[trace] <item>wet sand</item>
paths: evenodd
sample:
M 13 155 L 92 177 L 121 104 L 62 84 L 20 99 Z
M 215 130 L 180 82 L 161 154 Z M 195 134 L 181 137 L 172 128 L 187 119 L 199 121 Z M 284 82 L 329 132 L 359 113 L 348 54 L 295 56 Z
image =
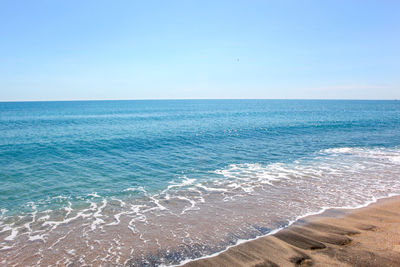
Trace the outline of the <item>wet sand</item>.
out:
M 383 199 L 366 207 L 357 209 L 334 209 L 328 210 L 321 214 L 306 217 L 298 221 L 289 227 L 271 235 L 263 237 L 232 247 L 219 255 L 190 262 L 184 265 L 188 267 L 207 266 L 255 266 L 259 267 L 276 266 L 400 266 L 400 196 Z

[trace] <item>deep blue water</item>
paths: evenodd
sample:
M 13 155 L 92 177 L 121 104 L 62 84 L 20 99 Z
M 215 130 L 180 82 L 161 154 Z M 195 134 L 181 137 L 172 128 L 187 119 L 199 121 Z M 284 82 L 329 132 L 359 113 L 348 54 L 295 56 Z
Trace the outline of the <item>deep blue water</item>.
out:
M 142 186 L 149 192 L 158 192 L 166 188 L 170 183 L 184 176 L 200 180 L 220 178 L 214 171 L 232 164 L 251 163 L 269 164 L 276 162 L 290 162 L 299 158 L 305 158 L 322 149 L 341 147 L 379 147 L 394 148 L 400 146 L 400 101 L 351 101 L 277 100 L 172 100 L 168 101 L 100 101 L 0 103 L 0 208 L 12 211 L 20 209 L 27 203 L 58 196 L 80 197 L 95 192 L 103 196 L 124 196 L 126 188 Z

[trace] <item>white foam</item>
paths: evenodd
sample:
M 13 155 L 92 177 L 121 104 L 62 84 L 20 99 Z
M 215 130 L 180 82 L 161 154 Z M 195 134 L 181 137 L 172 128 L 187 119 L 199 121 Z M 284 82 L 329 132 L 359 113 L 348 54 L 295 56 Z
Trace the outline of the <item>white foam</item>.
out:
M 11 230 L 11 231 L 10 235 L 5 238 L 4 240 L 9 241 L 10 241 L 14 240 L 17 235 L 19 231 L 18 232 L 17 228 L 12 228 L 8 226 L 6 226 L 5 230 L 4 228 L 2 232 L 9 230 Z
M 354 148 L 348 147 L 343 147 L 339 148 L 333 148 L 322 150 L 322 152 L 329 153 L 341 153 L 339 154 L 346 153 L 350 153 L 354 151 Z
M 87 195 L 90 196 L 91 196 L 95 198 L 100 198 L 100 195 L 99 195 L 95 192 L 92 193 Z
M 14 247 L 14 245 L 10 246 L 7 245 L 2 247 L 1 246 L 0 250 L 6 250 L 10 249 Z
M 52 226 L 52 229 L 50 230 L 54 230 L 55 229 L 60 225 L 66 224 L 79 218 L 86 218 L 91 216 L 91 214 L 86 214 L 85 212 L 89 211 L 86 209 L 85 209 L 80 211 L 73 217 L 63 219 L 65 220 L 59 221 L 45 221 L 43 224 L 43 226 L 47 226 L 48 225 Z
M 37 221 L 48 221 L 46 220 L 50 219 L 50 215 L 46 214 L 48 215 L 43 216 L 38 218 Z
M 228 190 L 229 189 L 221 188 L 216 188 L 208 187 L 204 185 L 199 183 L 200 184 L 196 184 L 196 186 L 200 188 L 206 190 L 204 191 L 215 192 L 227 192 Z
M 393 163 L 400 164 L 400 156 L 394 156 L 390 158 L 390 159 Z
M 40 235 L 29 236 L 29 241 L 33 241 L 40 240 L 44 242 L 46 241 L 45 237 L 47 236 L 44 234 Z
M 188 211 L 193 210 L 195 209 L 196 205 L 196 201 L 193 200 L 186 197 L 181 196 L 177 196 L 178 199 L 184 200 L 189 202 L 191 206 L 183 209 L 184 210 L 180 213 L 183 214 Z
M 91 229 L 92 231 L 96 229 L 98 225 L 104 224 L 105 223 L 103 219 L 101 219 L 102 215 L 101 213 L 103 209 L 104 209 L 107 204 L 107 200 L 105 199 L 103 199 L 102 204 L 96 211 L 93 215 L 93 217 L 96 219 L 92 222 L 91 227 Z
M 124 191 L 126 192 L 131 191 L 133 192 L 136 191 L 142 192 L 146 194 L 148 192 L 143 188 L 145 187 L 139 186 L 137 187 L 130 187 L 123 190 Z
M 197 180 L 195 179 L 190 179 L 185 176 L 182 177 L 182 182 L 180 183 L 169 185 L 167 188 L 167 190 L 172 188 L 181 187 L 187 186 L 192 184 Z

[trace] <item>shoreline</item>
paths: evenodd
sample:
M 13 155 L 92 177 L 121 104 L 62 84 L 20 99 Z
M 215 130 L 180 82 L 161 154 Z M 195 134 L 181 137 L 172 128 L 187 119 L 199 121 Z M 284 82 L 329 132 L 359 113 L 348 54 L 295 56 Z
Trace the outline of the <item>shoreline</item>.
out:
M 373 200 L 363 205 L 355 207 L 344 207 L 322 208 L 320 212 L 300 216 L 286 226 L 275 230 L 265 235 L 248 240 L 240 240 L 235 244 L 218 253 L 191 260 L 186 260 L 175 266 L 193 267 L 198 266 L 309 266 L 314 265 L 351 266 L 357 265 L 370 266 L 400 266 L 400 211 L 400 195 L 390 195 L 386 197 Z M 393 221 L 395 233 L 392 237 L 393 249 L 388 248 L 384 251 L 377 251 L 372 245 L 376 239 L 388 234 L 387 221 Z M 358 240 L 372 237 L 372 243 Z M 348 253 L 358 247 L 357 253 Z M 380 213 L 387 214 L 380 217 L 376 215 Z M 365 247 L 360 252 L 360 247 Z

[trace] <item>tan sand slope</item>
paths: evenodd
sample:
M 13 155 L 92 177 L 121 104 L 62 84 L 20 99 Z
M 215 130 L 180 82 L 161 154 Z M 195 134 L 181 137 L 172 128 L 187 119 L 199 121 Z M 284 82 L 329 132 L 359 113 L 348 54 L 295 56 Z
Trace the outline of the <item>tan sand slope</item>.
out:
M 184 264 L 188 267 L 202 266 L 206 267 L 213 266 L 255 266 L 259 267 L 276 266 L 400 266 L 400 197 L 395 197 L 381 200 L 364 208 L 349 210 L 329 210 L 320 215 L 310 216 L 273 235 L 259 238 L 236 246 L 214 257 L 202 259 Z

